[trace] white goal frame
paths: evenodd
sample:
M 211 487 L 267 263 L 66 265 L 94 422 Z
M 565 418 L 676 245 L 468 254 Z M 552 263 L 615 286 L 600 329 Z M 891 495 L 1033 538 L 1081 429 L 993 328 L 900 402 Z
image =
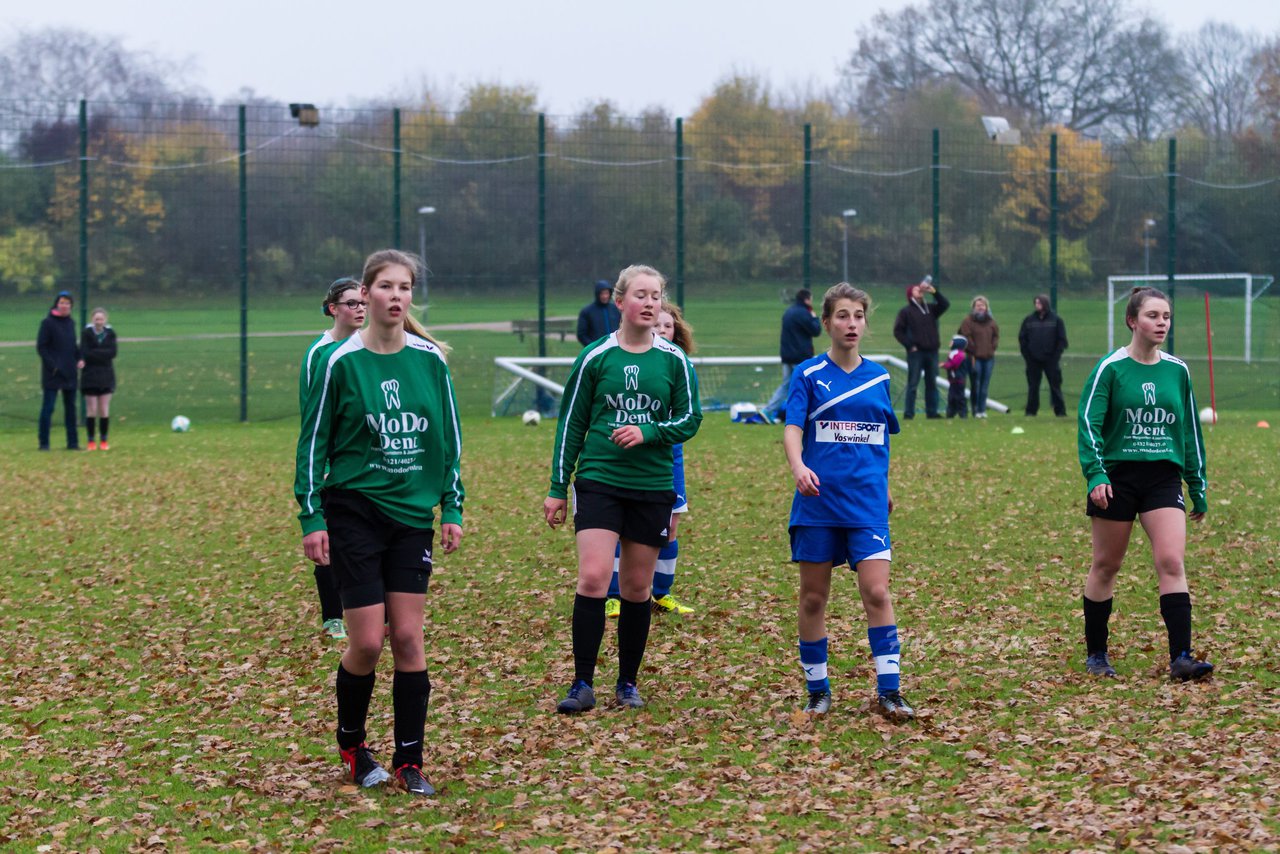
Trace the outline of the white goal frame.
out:
M 1244 313 L 1243 362 L 1251 363 L 1253 304 L 1274 282 L 1274 276 L 1243 273 L 1229 274 L 1196 274 L 1174 275 L 1174 284 L 1213 281 L 1244 281 Z M 1114 307 L 1120 300 L 1127 299 L 1129 291 L 1132 287 L 1145 284 L 1156 287 L 1168 282 L 1168 276 L 1109 276 L 1107 280 L 1108 292 L 1107 317 L 1107 353 L 1113 352 L 1116 348 L 1115 337 L 1115 314 Z M 1116 297 L 1117 284 L 1123 285 L 1121 295 Z
M 530 369 L 545 366 L 571 367 L 576 358 L 571 357 L 495 357 L 494 362 L 497 367 L 512 374 L 514 378 L 510 384 L 494 398 L 491 408 L 491 416 L 496 416 L 500 405 L 519 388 L 521 383 L 527 381 L 559 397 L 563 394 L 564 386 Z M 691 364 L 712 366 L 719 365 L 781 365 L 781 359 L 777 356 L 747 356 L 703 357 L 689 357 Z M 863 357 L 874 362 L 898 368 L 905 372 L 908 366 L 906 361 L 895 356 L 880 354 L 868 354 Z M 988 397 L 987 406 L 1000 413 L 1006 413 L 1010 410 L 1007 405 Z M 944 393 L 948 387 L 946 377 L 939 376 L 935 382 Z M 966 382 L 966 400 L 969 396 L 969 388 Z

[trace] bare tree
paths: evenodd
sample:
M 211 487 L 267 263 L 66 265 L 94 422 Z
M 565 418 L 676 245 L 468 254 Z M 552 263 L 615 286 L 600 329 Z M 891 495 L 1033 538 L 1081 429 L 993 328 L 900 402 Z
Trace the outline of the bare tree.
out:
M 100 101 L 170 101 L 190 96 L 193 90 L 185 83 L 190 63 L 181 63 L 144 51 L 133 51 L 124 47 L 118 38 L 101 36 L 73 28 L 45 28 L 33 30 L 20 30 L 0 51 L 0 89 L 12 110 L 25 114 L 32 120 L 59 122 L 67 119 L 80 99 Z
M 1184 111 L 1188 119 L 1208 136 L 1219 138 L 1234 135 L 1256 123 L 1256 110 L 1261 67 L 1259 59 L 1263 45 L 1257 36 L 1244 33 L 1233 25 L 1210 21 L 1182 41 L 1191 85 L 1185 95 Z
M 876 15 L 869 28 L 861 32 L 858 46 L 845 69 L 846 80 L 857 89 L 856 104 L 863 113 L 873 115 L 897 95 L 936 81 L 954 83 L 972 95 L 983 109 L 1012 115 L 1036 125 L 1061 124 L 1075 130 L 1103 129 L 1131 120 L 1134 113 L 1144 108 L 1134 101 L 1133 82 L 1117 78 L 1113 65 L 1121 57 L 1163 33 L 1163 27 L 1146 17 L 1133 18 L 1121 0 L 925 0 L 924 5 Z

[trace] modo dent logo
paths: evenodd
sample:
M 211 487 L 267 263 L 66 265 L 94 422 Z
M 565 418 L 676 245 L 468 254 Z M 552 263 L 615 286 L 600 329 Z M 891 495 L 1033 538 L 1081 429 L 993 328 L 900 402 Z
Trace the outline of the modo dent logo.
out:
M 398 380 L 392 379 L 381 383 L 381 389 L 384 395 L 385 400 L 385 404 L 388 409 L 399 409 L 401 405 L 399 393 L 399 385 Z
M 1154 382 L 1146 382 L 1141 385 L 1144 399 L 1144 404 L 1150 406 L 1154 406 L 1156 402 L 1156 387 Z
M 638 390 L 638 383 L 639 365 L 624 365 L 625 386 L 625 390 L 630 391 L 634 391 Z

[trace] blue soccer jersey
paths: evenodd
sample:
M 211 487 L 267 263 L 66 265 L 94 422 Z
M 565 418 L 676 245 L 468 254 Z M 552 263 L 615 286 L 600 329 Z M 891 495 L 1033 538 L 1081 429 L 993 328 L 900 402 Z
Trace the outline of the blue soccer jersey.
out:
M 819 495 L 803 497 L 797 489 L 793 502 L 789 526 L 867 527 L 888 525 L 888 480 L 890 435 L 901 430 L 890 400 L 888 370 L 866 358 L 849 374 L 833 363 L 825 353 L 799 364 L 793 374 L 786 414 L 786 423 L 804 429 L 802 460 L 819 478 Z

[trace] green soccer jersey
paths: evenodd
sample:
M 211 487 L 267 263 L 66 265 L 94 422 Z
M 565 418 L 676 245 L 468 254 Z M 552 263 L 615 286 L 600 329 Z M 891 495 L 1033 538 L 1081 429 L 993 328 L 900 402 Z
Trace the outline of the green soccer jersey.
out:
M 673 489 L 673 446 L 694 437 L 702 420 L 696 376 L 683 350 L 655 334 L 652 347 L 642 353 L 629 353 L 620 346 L 616 332 L 585 348 L 573 366 L 563 394 L 552 465 L 549 496 L 565 499 L 571 475 L 625 488 L 656 491 Z M 644 444 L 623 450 L 609 439 L 616 428 L 628 425 L 639 426 Z
M 1123 347 L 1100 360 L 1085 384 L 1080 401 L 1078 419 L 1078 452 L 1088 492 L 1100 483 L 1110 483 L 1108 471 L 1118 463 L 1168 461 L 1180 466 L 1195 512 L 1207 511 L 1204 446 L 1189 371 L 1184 362 L 1159 350 L 1159 362 L 1148 366 L 1134 360 Z
M 461 438 L 454 392 L 442 352 L 432 342 L 406 334 L 406 346 L 396 354 L 378 354 L 366 349 L 358 332 L 329 351 L 306 398 L 298 447 L 295 486 L 303 535 L 326 528 L 319 502 L 319 490 L 324 487 L 358 490 L 393 519 L 413 527 L 432 528 L 434 506 L 441 506 L 441 523 L 461 523 L 464 492 L 460 477 Z
M 318 366 L 323 367 L 324 354 L 336 343 L 331 330 L 327 330 L 308 347 L 301 366 L 299 382 L 299 395 L 300 413 L 304 411 L 307 395 L 311 385 L 321 371 L 317 370 Z

